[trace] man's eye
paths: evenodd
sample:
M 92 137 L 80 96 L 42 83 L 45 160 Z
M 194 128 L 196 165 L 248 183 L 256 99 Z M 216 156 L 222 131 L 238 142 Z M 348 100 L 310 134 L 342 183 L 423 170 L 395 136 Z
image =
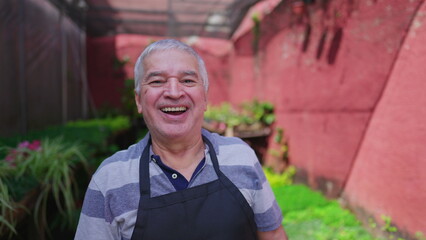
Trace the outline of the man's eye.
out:
M 149 82 L 149 85 L 154 85 L 154 86 L 163 84 L 164 81 L 160 80 L 153 80 Z
M 197 82 L 195 80 L 191 79 L 184 79 L 182 82 L 185 84 L 194 84 Z

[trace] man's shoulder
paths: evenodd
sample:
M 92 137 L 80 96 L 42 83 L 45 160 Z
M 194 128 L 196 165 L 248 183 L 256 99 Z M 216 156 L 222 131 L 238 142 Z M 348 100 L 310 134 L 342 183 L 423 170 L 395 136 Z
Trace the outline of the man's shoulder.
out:
M 102 162 L 94 174 L 94 178 L 99 180 L 100 179 L 110 178 L 110 175 L 124 174 L 123 177 L 127 176 L 129 171 L 133 171 L 132 169 L 136 167 L 138 169 L 137 165 L 139 164 L 139 160 L 144 148 L 146 144 L 145 138 L 137 143 L 130 146 L 126 149 L 118 151 L 113 154 L 104 160 Z
M 228 137 L 222 136 L 216 133 L 211 133 L 203 130 L 203 135 L 207 137 L 212 143 L 215 149 L 215 151 L 218 156 L 219 160 L 221 164 L 240 165 L 248 165 L 253 166 L 258 160 L 253 149 L 245 142 L 241 139 L 236 137 Z
M 141 153 L 142 152 L 138 151 L 138 144 L 133 144 L 126 149 L 118 151 L 113 154 L 105 159 L 101 164 L 99 167 L 99 169 L 101 169 L 111 164 L 118 162 L 126 162 L 134 158 L 136 158 L 140 157 Z
M 119 151 L 104 160 L 93 175 L 89 188 L 99 191 L 105 194 L 110 190 L 115 189 L 109 194 L 120 194 L 125 191 L 128 194 L 136 189 L 137 191 L 137 186 L 135 185 L 139 179 L 139 160 L 143 149 L 140 141 L 124 150 Z M 128 189 L 132 189 L 132 191 Z
M 237 137 L 231 137 L 219 135 L 220 134 L 210 132 L 204 129 L 203 128 L 202 134 L 210 140 L 215 147 L 216 148 L 217 147 L 231 145 L 242 145 L 248 147 L 249 147 L 243 140 Z

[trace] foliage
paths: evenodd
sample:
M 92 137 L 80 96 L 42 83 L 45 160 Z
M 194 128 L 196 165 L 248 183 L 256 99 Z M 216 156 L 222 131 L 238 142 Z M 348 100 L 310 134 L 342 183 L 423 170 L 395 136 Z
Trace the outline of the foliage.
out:
M 223 123 L 229 127 L 234 127 L 240 125 L 252 125 L 257 124 L 265 126 L 271 125 L 275 120 L 274 110 L 274 106 L 270 103 L 265 101 L 263 102 L 257 100 L 253 100 L 253 101 L 242 103 L 238 109 L 234 108 L 230 103 L 224 102 L 218 106 L 213 106 L 209 105 L 207 110 L 204 115 L 206 121 L 214 121 Z
M 278 203 L 283 213 L 284 218 L 283 223 L 285 229 L 290 239 L 295 240 L 351 240 L 355 239 L 360 240 L 374 240 L 374 238 L 363 228 L 361 224 L 349 210 L 343 208 L 334 200 L 328 200 L 319 192 L 313 191 L 304 185 L 292 185 L 290 181 L 276 181 L 270 180 L 281 176 L 280 174 L 276 174 L 265 168 L 265 174 L 270 182 Z M 281 175 L 293 175 L 295 170 L 288 168 L 286 172 Z
M 46 226 L 46 206 L 52 202 L 56 205 L 61 217 L 65 217 L 69 227 L 70 221 L 75 225 L 79 212 L 75 205 L 76 199 L 81 197 L 77 192 L 77 187 L 81 193 L 87 186 L 88 175 L 80 166 L 89 165 L 90 170 L 94 170 L 102 160 L 113 152 L 117 151 L 117 147 L 109 140 L 114 133 L 128 129 L 130 125 L 128 117 L 120 116 L 114 118 L 96 119 L 69 122 L 63 125 L 52 126 L 42 130 L 32 131 L 26 135 L 0 139 L 0 234 L 7 231 L 14 233 L 16 221 L 12 217 L 19 210 L 28 211 L 17 203 L 33 189 L 43 189 L 35 202 L 37 207 L 32 212 L 38 226 L 42 227 Z M 53 222 L 49 218 L 49 226 L 54 226 Z M 89 156 L 87 160 L 82 156 Z M 65 222 L 61 219 L 57 222 Z M 43 151 L 37 150 L 39 147 Z M 36 139 L 44 139 L 39 141 Z
M 388 216 L 384 215 L 381 216 L 381 217 L 384 222 L 384 224 L 382 228 L 382 231 L 389 232 L 389 233 L 393 233 L 397 232 L 397 228 L 394 226 L 392 226 L 392 218 Z
M 421 240 L 426 240 L 426 238 L 424 234 L 422 233 L 424 232 L 419 231 L 415 233 L 415 235 L 416 239 Z
M 260 26 L 261 21 L 258 12 L 254 12 L 251 17 L 251 18 L 253 22 L 252 35 L 253 33 L 252 48 L 254 53 L 256 53 L 258 52 L 260 37 L 261 30 Z
M 7 170 L 5 167 L 5 163 L 4 161 L 0 161 L 0 214 L 0 234 L 4 232 L 9 232 L 9 237 L 16 233 L 15 225 L 16 223 L 15 219 L 11 218 L 11 216 L 14 210 L 14 205 L 10 195 L 9 192 L 7 185 L 3 181 L 5 173 Z
M 228 126 L 235 126 L 239 124 L 241 120 L 237 112 L 232 106 L 230 103 L 225 102 L 218 106 L 211 106 L 210 104 L 204 114 L 204 118 L 208 121 L 215 121 L 224 123 Z
M 116 117 L 98 119 L 71 121 L 63 125 L 52 126 L 41 130 L 32 131 L 25 135 L 21 135 L 8 138 L 0 138 L 0 146 L 8 146 L 10 147 L 15 146 L 20 142 L 46 138 L 57 138 L 61 137 L 66 143 L 80 143 L 84 155 L 93 155 L 95 151 L 108 152 L 107 139 L 115 132 L 129 128 L 130 126 L 128 117 L 124 116 L 120 116 Z M 0 158 L 4 157 L 1 152 L 0 154 Z
M 273 186 L 274 193 L 276 194 L 278 203 L 279 203 L 283 212 L 286 213 L 293 211 L 301 211 L 305 209 L 313 207 L 314 208 L 324 207 L 328 204 L 328 200 L 323 197 L 319 192 L 315 192 L 311 190 L 307 187 L 303 185 L 293 185 L 288 187 L 278 186 Z
M 114 57 L 113 60 L 113 68 L 116 70 L 123 68 L 128 62 L 129 64 L 130 58 L 129 56 L 125 56 L 121 59 L 117 58 L 119 57 Z
M 264 167 L 264 172 L 267 179 L 269 183 L 272 187 L 282 186 L 285 185 L 289 185 L 293 183 L 293 177 L 296 172 L 296 170 L 294 166 L 289 166 L 283 173 L 279 174 L 275 173 L 271 168 L 268 168 Z
M 137 111 L 137 106 L 136 108 L 134 89 L 135 84 L 133 78 L 129 78 L 124 81 L 124 86 L 122 90 L 121 101 L 122 106 L 121 110 L 124 115 L 129 117 L 131 119 L 137 118 L 141 116 Z
M 7 155 L 1 164 L 3 176 L 0 186 L 3 190 L 1 196 L 1 200 L 7 208 L 2 209 L 2 216 L 9 217 L 2 219 L 11 232 L 15 232 L 14 226 L 15 222 L 12 212 L 19 206 L 18 202 L 20 198 L 16 192 L 9 192 L 15 190 L 15 186 L 25 185 L 24 180 L 29 179 L 34 180 L 40 192 L 36 199 L 32 213 L 34 217 L 34 221 L 41 236 L 44 234 L 44 229 L 47 229 L 47 220 L 46 216 L 48 199 L 52 197 L 59 213 L 63 216 L 65 221 L 71 224 L 73 219 L 73 212 L 76 208 L 75 203 L 76 195 L 77 191 L 76 186 L 76 180 L 73 174 L 76 168 L 80 165 L 87 169 L 87 162 L 82 153 L 79 145 L 75 144 L 65 143 L 62 138 L 50 139 L 47 138 L 42 141 L 35 140 L 31 142 L 25 141 L 20 143 L 16 148 L 5 147 L 1 149 L 7 152 Z
M 273 104 L 269 102 L 265 101 L 262 102 L 257 100 L 254 100 L 250 102 L 246 102 L 241 105 L 242 111 L 242 115 L 246 117 L 247 118 L 246 123 L 251 124 L 252 124 L 256 122 L 260 122 L 266 125 L 270 125 L 275 121 L 274 108 Z
M 295 240 L 351 240 L 355 239 L 359 240 L 373 240 L 374 238 L 363 228 L 361 224 L 349 210 L 344 209 L 335 201 L 328 200 L 319 193 L 311 190 L 307 187 L 303 185 L 286 185 L 282 186 L 275 186 L 273 189 L 284 216 L 283 224 L 290 239 Z
M 268 152 L 273 156 L 280 159 L 286 163 L 287 165 L 289 161 L 288 154 L 288 143 L 285 139 L 284 136 L 284 132 L 283 128 L 277 127 L 276 128 L 276 133 L 274 137 L 274 141 L 277 147 L 269 149 Z
M 355 239 L 368 240 L 381 240 L 388 239 L 405 240 L 396 236 L 398 229 L 392 225 L 392 221 L 391 217 L 384 215 L 380 216 L 384 223 L 380 230 L 385 233 L 389 236 L 388 237 L 376 238 L 370 235 L 363 227 L 360 221 L 347 209 L 342 208 L 336 200 L 328 200 L 319 192 L 313 191 L 304 185 L 281 185 L 274 185 L 273 190 L 284 216 L 283 224 L 290 239 L 311 240 L 351 240 Z M 414 239 L 425 240 L 423 233 L 417 232 Z M 370 220 L 370 227 L 376 228 L 376 223 Z

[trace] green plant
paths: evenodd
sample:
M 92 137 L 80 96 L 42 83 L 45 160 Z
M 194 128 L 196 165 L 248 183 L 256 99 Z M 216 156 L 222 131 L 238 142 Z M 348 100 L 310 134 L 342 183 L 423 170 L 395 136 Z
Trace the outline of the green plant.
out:
M 2 210 L 2 216 L 9 217 L 2 219 L 10 231 L 15 232 L 14 228 L 15 220 L 12 212 L 16 209 L 18 199 L 11 198 L 18 195 L 10 192 L 11 186 L 6 183 L 20 183 L 25 179 L 29 178 L 35 181 L 38 186 L 39 193 L 35 201 L 34 207 L 31 211 L 40 236 L 43 238 L 44 232 L 48 227 L 46 214 L 48 201 L 51 196 L 53 198 L 56 208 L 67 223 L 72 224 L 73 220 L 73 213 L 76 208 L 75 201 L 77 192 L 76 185 L 76 180 L 73 174 L 77 167 L 87 168 L 87 162 L 82 153 L 79 145 L 64 142 L 62 138 L 46 139 L 40 141 L 36 140 L 31 142 L 25 141 L 21 143 L 15 148 L 3 148 L 2 150 L 8 153 L 5 159 L 1 161 L 2 169 L 8 173 L 3 176 L 0 185 L 2 189 L 2 202 L 6 208 Z
M 255 122 L 259 122 L 263 124 L 268 126 L 270 125 L 275 121 L 274 106 L 273 104 L 267 101 L 262 101 L 255 100 L 241 104 L 242 112 L 241 110 L 241 115 L 245 116 L 248 120 L 253 122 L 249 122 L 249 124 L 253 124 Z
M 284 215 L 283 224 L 290 239 L 295 240 L 351 240 L 355 239 L 360 240 L 373 240 L 374 238 L 363 228 L 361 224 L 350 211 L 341 207 L 337 202 L 326 199 L 321 193 L 313 191 L 306 186 L 302 185 L 282 185 L 280 186 L 274 186 L 273 190 L 279 205 Z
M 72 121 L 62 125 L 51 126 L 44 129 L 31 131 L 25 135 L 20 135 L 8 138 L 0 138 L 0 146 L 15 147 L 19 142 L 28 141 L 32 141 L 38 139 L 48 138 L 52 139 L 57 138 L 62 138 L 64 142 L 71 143 L 79 143 L 84 156 L 102 155 L 101 158 L 110 154 L 108 140 L 114 133 L 128 128 L 130 127 L 129 118 L 126 116 L 118 116 L 116 117 L 112 117 L 86 120 Z M 6 151 L 0 152 L 0 159 L 5 157 Z M 93 161 L 95 159 L 90 157 L 89 161 Z
M 14 203 L 9 193 L 7 185 L 2 180 L 5 176 L 4 172 L 8 170 L 4 166 L 4 162 L 0 161 L 0 174 L 3 176 L 0 176 L 0 235 L 4 232 L 9 232 L 9 237 L 16 233 L 15 225 L 16 223 L 15 219 L 12 216 L 14 209 Z
M 419 231 L 415 233 L 415 236 L 417 240 L 426 240 L 426 238 L 424 234 L 422 233 L 424 232 Z
M 375 219 L 370 218 L 368 219 L 369 225 L 370 228 L 375 229 L 377 227 L 377 223 L 373 220 Z
M 121 59 L 117 58 L 119 57 L 114 57 L 113 60 L 113 68 L 116 69 L 116 70 L 121 68 L 125 66 L 130 60 L 131 59 L 127 56 L 125 56 Z
M 265 101 L 264 102 L 253 100 L 253 101 L 242 103 L 238 109 L 234 108 L 230 103 L 224 101 L 221 105 L 215 106 L 209 105 L 204 115 L 206 122 L 212 123 L 223 123 L 224 125 L 217 124 L 216 128 L 221 128 L 216 132 L 221 132 L 226 129 L 234 129 L 236 126 L 238 131 L 243 131 L 258 130 L 264 127 L 272 124 L 275 120 L 274 110 L 274 106 L 270 103 Z
M 275 132 L 274 140 L 275 146 L 271 147 L 268 151 L 271 155 L 287 164 L 289 163 L 288 152 L 288 144 L 284 137 L 284 129 L 280 127 L 276 127 L 275 130 L 276 134 Z
M 397 232 L 397 228 L 394 226 L 392 226 L 392 218 L 388 216 L 384 215 L 382 215 L 381 218 L 384 222 L 384 224 L 382 228 L 382 231 L 389 232 L 387 233 L 392 233 Z
M 260 28 L 260 17 L 258 12 L 254 12 L 251 17 L 251 18 L 253 22 L 252 35 L 253 33 L 252 48 L 254 53 L 257 53 L 258 51 L 259 44 L 260 38 L 261 29 Z
M 296 172 L 296 168 L 293 166 L 289 166 L 284 172 L 280 174 L 276 173 L 270 168 L 263 167 L 264 171 L 264 172 L 267 179 L 271 186 L 272 187 L 282 186 L 285 185 L 289 185 L 293 183 L 293 178 Z
M 280 205 L 283 212 L 285 214 L 295 211 L 302 211 L 306 209 L 313 208 L 320 208 L 326 206 L 329 202 L 323 195 L 318 192 L 313 191 L 304 185 L 297 184 L 299 185 L 293 185 L 287 186 L 283 185 L 273 186 L 273 191 L 277 197 L 277 201 Z
M 225 124 L 230 127 L 233 127 L 241 123 L 241 119 L 237 111 L 233 108 L 231 104 L 224 101 L 221 105 L 217 106 L 213 106 L 209 105 L 204 115 L 205 119 L 208 121 L 214 121 L 226 123 Z
M 133 78 L 129 78 L 124 81 L 124 86 L 122 90 L 121 94 L 122 113 L 127 116 L 129 116 L 130 119 L 134 119 L 141 116 L 137 111 L 137 108 L 135 103 L 134 84 L 134 80 Z

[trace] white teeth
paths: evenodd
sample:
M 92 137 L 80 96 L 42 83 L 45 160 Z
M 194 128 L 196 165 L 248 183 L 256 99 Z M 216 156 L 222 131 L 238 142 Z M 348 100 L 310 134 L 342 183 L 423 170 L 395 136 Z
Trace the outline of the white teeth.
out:
M 186 107 L 168 107 L 160 109 L 164 112 L 177 112 L 186 111 Z

